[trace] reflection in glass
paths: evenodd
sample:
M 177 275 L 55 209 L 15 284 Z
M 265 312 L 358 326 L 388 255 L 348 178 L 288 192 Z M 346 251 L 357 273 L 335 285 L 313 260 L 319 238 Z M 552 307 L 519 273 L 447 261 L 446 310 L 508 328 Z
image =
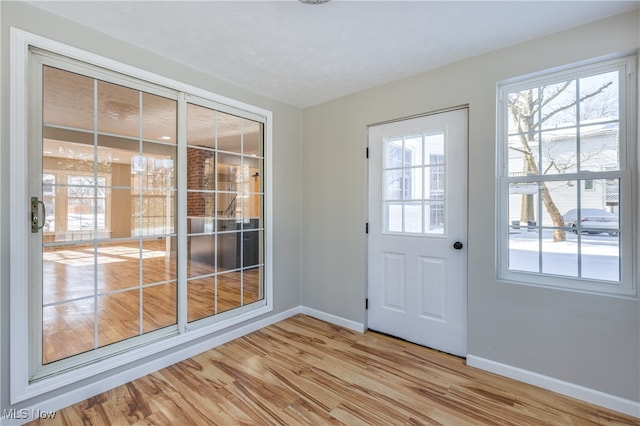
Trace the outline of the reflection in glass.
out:
M 262 144 L 263 134 L 263 124 L 245 119 L 243 123 L 243 153 L 246 155 L 251 155 L 261 157 L 263 156 Z
M 43 167 L 47 169 L 55 169 L 70 170 L 77 172 L 92 174 L 94 173 L 94 149 L 93 145 L 71 142 L 43 139 Z
M 140 255 L 142 263 L 142 285 L 161 282 L 174 281 L 177 279 L 176 255 L 177 249 L 177 237 L 169 238 L 158 238 L 142 240 L 142 250 Z
M 106 190 L 107 199 L 106 204 L 105 220 L 108 228 L 110 238 L 130 238 L 134 236 L 134 231 L 139 225 L 139 218 L 137 224 L 134 223 L 133 209 L 134 205 L 131 188 L 118 188 L 108 187 Z M 113 182 L 114 186 L 119 182 Z M 128 184 L 130 184 L 130 179 L 128 179 Z
M 44 306 L 42 310 L 42 364 L 45 365 L 55 361 L 94 349 L 94 302 L 92 298 L 57 305 L 51 306 Z
M 43 334 L 42 347 L 44 363 L 71 356 L 153 330 L 176 324 L 177 247 L 176 228 L 176 101 L 123 86 L 44 67 L 43 116 L 48 125 L 43 126 L 42 155 L 42 192 L 47 211 L 42 254 Z M 98 336 L 94 336 L 94 314 L 98 319 Z M 145 324 L 140 324 L 141 308 Z M 143 284 L 158 284 L 142 289 Z M 215 208 L 208 206 L 212 216 Z M 140 136 L 153 141 L 141 141 Z M 94 98 L 98 108 L 94 112 Z
M 72 244 L 74 245 L 43 247 L 42 271 L 43 283 L 42 281 L 43 301 L 45 305 L 88 296 L 92 295 L 94 290 L 94 271 L 93 266 L 95 259 L 95 252 L 92 244 Z
M 136 167 L 135 171 L 141 178 L 141 183 L 143 188 L 175 188 L 175 169 L 176 147 L 168 145 L 146 142 L 143 145 L 143 152 L 141 157 L 136 160 Z
M 98 298 L 98 345 L 102 346 L 117 342 L 140 334 L 140 292 L 137 288 L 136 290 L 128 291 L 100 296 Z
M 47 363 L 177 324 L 177 101 L 129 87 L 44 67 L 43 118 L 48 125 L 43 126 L 42 192 L 47 211 L 43 250 L 43 362 Z M 263 299 L 264 281 L 264 125 L 258 122 L 187 103 L 187 218 L 186 266 L 187 270 L 187 317 L 190 322 Z M 414 146 L 408 142 L 410 161 L 421 161 L 421 144 Z
M 109 133 L 123 136 L 136 137 L 140 136 L 140 93 L 139 91 L 103 81 L 98 81 L 98 131 L 102 133 Z
M 189 280 L 187 284 L 187 319 L 189 323 L 215 314 L 215 277 L 209 277 Z
M 239 181 L 244 184 L 252 184 L 259 181 L 260 163 L 263 161 L 257 158 L 249 157 L 243 157 L 242 169 L 240 175 L 241 180 Z M 248 185 L 246 192 L 252 191 L 256 192 L 252 189 L 252 185 Z
M 54 173 L 49 173 L 43 172 L 42 177 L 42 200 L 45 206 L 45 209 L 47 213 L 44 219 L 43 232 L 45 235 L 45 239 L 50 238 L 50 235 L 45 234 L 55 232 L 55 226 L 56 200 L 58 188 L 56 185 L 57 175 Z
M 176 324 L 177 320 L 177 301 L 176 282 L 148 287 L 143 289 L 143 332 L 145 333 Z
M 134 236 L 151 236 L 156 235 L 160 236 L 164 235 L 173 234 L 175 229 L 175 191 L 143 191 L 141 195 L 134 195 L 132 199 L 133 208 L 132 231 Z
M 216 156 L 215 151 L 195 148 L 187 148 L 187 159 L 188 163 L 187 172 L 187 188 L 195 190 L 214 190 L 216 185 Z
M 96 200 L 96 188 L 92 186 L 67 186 L 67 231 L 75 232 L 76 235 L 84 235 L 81 239 L 88 239 L 93 238 L 93 231 L 97 229 L 105 229 L 104 214 L 105 202 L 104 195 L 104 190 L 99 194 L 103 196 Z M 70 176 L 68 181 L 70 185 L 81 181 L 84 176 Z
M 187 191 L 187 214 L 188 218 L 187 227 L 187 232 L 192 233 L 212 233 L 214 230 L 214 222 L 216 214 L 216 206 L 215 208 L 216 197 L 215 193 L 209 192 L 199 192 Z
M 93 130 L 94 126 L 94 79 L 51 67 L 43 66 L 43 122 L 47 125 L 51 124 L 79 129 Z
M 192 104 L 187 104 L 187 144 L 191 146 L 198 146 L 216 149 L 215 139 L 216 133 L 216 111 L 211 109 Z
M 218 193 L 217 197 L 218 203 L 218 209 L 217 213 L 218 219 L 218 231 L 226 231 L 239 229 L 238 225 L 241 221 L 243 216 L 242 206 L 242 194 L 234 193 Z
M 263 297 L 260 283 L 263 282 L 264 272 L 264 266 L 255 268 L 243 270 L 243 304 L 246 305 L 262 299 Z
M 218 149 L 222 151 L 241 153 L 242 151 L 242 144 L 243 124 L 246 119 L 222 112 L 217 112 L 217 131 Z
M 194 277 L 216 273 L 216 256 L 215 235 L 194 235 L 187 237 L 187 249 L 188 253 L 187 270 L 188 277 Z
M 217 264 L 220 271 L 237 269 L 241 267 L 241 261 L 239 253 L 241 233 L 239 232 L 230 232 L 230 233 L 217 234 Z
M 97 253 L 96 266 L 98 275 L 97 283 L 98 291 L 101 293 L 132 288 L 136 288 L 140 283 L 140 249 L 138 240 L 132 240 L 128 241 L 122 241 L 97 244 Z
M 148 93 L 142 93 L 142 108 L 143 138 L 149 140 L 157 140 L 172 143 L 177 143 L 177 101 Z
M 242 306 L 241 298 L 242 298 L 241 288 L 242 280 L 241 281 L 242 273 L 240 272 L 231 272 L 229 273 L 221 274 L 217 276 L 217 313 L 223 312 Z
M 251 231 L 242 233 L 242 264 L 243 268 L 254 266 L 256 266 L 263 263 L 263 254 L 262 250 L 263 242 L 263 231 Z
M 263 199 L 263 195 L 251 194 L 244 197 L 245 205 L 243 209 L 243 229 L 264 228 L 263 217 L 263 210 L 264 206 Z
M 230 191 L 232 192 L 237 190 L 238 184 L 242 182 L 242 157 L 238 155 L 228 154 L 218 154 L 218 162 L 217 166 L 218 180 L 218 185 L 217 190 L 222 191 Z

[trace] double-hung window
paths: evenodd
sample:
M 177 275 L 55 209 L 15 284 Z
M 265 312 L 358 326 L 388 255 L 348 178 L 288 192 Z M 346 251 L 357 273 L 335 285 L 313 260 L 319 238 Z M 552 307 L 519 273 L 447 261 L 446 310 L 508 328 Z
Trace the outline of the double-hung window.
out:
M 498 86 L 498 259 L 498 276 L 508 281 L 608 294 L 630 295 L 635 292 L 633 274 L 636 206 L 634 196 L 634 170 L 636 163 L 636 57 L 626 57 L 502 82 Z

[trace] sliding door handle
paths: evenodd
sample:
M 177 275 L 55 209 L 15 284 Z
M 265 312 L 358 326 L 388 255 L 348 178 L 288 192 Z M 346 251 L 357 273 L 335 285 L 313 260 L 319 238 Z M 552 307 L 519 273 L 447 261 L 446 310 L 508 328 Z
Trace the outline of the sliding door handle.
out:
M 36 233 L 44 227 L 46 218 L 46 209 L 45 204 L 36 197 L 31 197 L 31 232 Z M 38 215 L 39 211 L 38 207 L 40 206 L 42 207 L 42 223 L 40 226 L 40 221 Z

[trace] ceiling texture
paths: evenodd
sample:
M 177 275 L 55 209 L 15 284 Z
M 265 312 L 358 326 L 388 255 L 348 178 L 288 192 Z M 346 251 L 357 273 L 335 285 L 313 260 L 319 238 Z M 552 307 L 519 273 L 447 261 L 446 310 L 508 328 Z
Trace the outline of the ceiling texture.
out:
M 321 4 L 307 4 L 294 0 L 275 1 L 28 1 L 33 5 L 82 24 L 113 37 L 211 74 L 230 83 L 302 108 L 426 71 L 467 58 L 638 8 L 640 1 L 356 1 L 334 0 Z

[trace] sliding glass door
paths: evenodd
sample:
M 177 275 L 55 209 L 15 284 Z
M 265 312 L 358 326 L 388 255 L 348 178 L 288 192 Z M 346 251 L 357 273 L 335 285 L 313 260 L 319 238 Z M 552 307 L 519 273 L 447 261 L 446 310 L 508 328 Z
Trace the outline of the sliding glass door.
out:
M 40 378 L 87 363 L 214 322 L 221 314 L 226 318 L 264 299 L 264 121 L 258 116 L 177 91 L 51 55 L 34 53 L 29 83 L 31 141 L 29 145 L 29 187 L 31 202 L 30 268 L 33 272 L 29 285 L 32 378 Z
M 191 322 L 250 304 L 263 298 L 264 243 L 263 202 L 264 194 L 262 183 L 264 161 L 262 149 L 263 124 L 255 121 L 189 102 L 187 106 L 187 211 L 186 217 L 188 261 L 187 271 L 188 321 Z

